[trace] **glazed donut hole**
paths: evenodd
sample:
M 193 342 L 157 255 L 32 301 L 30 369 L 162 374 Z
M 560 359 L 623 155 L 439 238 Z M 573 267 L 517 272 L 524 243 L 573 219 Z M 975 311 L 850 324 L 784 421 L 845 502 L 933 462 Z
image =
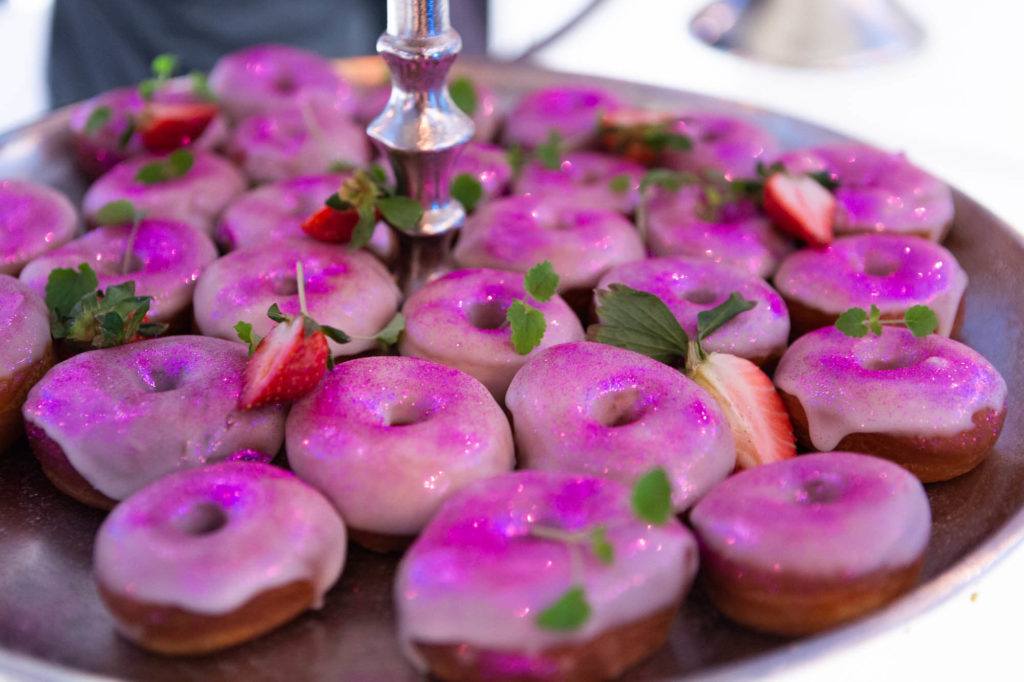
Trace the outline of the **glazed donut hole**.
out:
M 222 505 L 214 501 L 206 499 L 200 499 L 188 502 L 168 519 L 168 524 L 184 535 L 194 537 L 198 537 L 211 535 L 223 529 L 229 522 L 229 514 Z
M 154 393 L 168 393 L 181 387 L 184 377 L 184 367 L 163 367 L 151 368 L 139 367 L 139 379 L 147 392 Z
M 799 483 L 793 493 L 792 497 L 795 502 L 802 505 L 826 505 L 841 500 L 846 492 L 846 482 L 844 478 L 834 472 L 828 472 L 822 471 Z
M 504 327 L 506 323 L 507 310 L 512 305 L 512 298 L 508 296 L 498 298 L 488 298 L 484 300 L 470 303 L 467 308 L 466 318 L 473 327 L 482 331 L 498 330 Z
M 870 250 L 863 257 L 863 261 L 860 266 L 860 270 L 868 276 L 882 278 L 891 276 L 895 274 L 901 269 L 902 263 L 897 255 L 889 252 L 885 252 L 874 250 Z
M 296 296 L 298 293 L 298 283 L 296 278 L 294 272 L 286 272 L 281 271 L 270 274 L 270 288 L 276 295 L 283 296 Z
M 649 401 L 645 399 L 645 395 L 642 389 L 636 385 L 608 390 L 599 394 L 591 401 L 587 411 L 588 416 L 595 421 L 605 427 L 612 428 L 627 426 L 641 420 L 647 411 Z
M 437 411 L 438 407 L 435 400 L 429 396 L 421 396 L 417 397 L 404 397 L 396 401 L 381 401 L 380 414 L 381 424 L 386 427 L 400 427 L 416 425 L 425 422 Z
M 686 301 L 695 305 L 711 307 L 719 302 L 724 298 L 719 291 L 706 286 L 701 286 L 684 292 L 680 296 Z
M 937 364 L 947 363 L 944 359 L 933 356 L 918 344 L 914 345 L 906 345 L 900 340 L 887 335 L 882 337 L 855 344 L 852 349 L 854 358 L 857 363 L 862 369 L 873 372 L 883 372 L 910 368 L 921 364 L 927 361 Z

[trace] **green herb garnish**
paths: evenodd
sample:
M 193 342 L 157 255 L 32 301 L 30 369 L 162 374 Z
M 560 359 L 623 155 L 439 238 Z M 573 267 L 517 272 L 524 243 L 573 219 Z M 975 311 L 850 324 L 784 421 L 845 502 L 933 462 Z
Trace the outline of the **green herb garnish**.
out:
M 135 176 L 135 181 L 147 185 L 163 183 L 184 176 L 193 166 L 195 159 L 193 153 L 186 149 L 177 149 L 164 158 L 149 163 L 140 167 Z
M 848 336 L 858 338 L 866 336 L 869 332 L 876 336 L 881 336 L 884 326 L 906 326 L 915 337 L 923 337 L 935 332 L 938 327 L 938 318 L 932 309 L 923 305 L 915 305 L 908 309 L 901 320 L 893 319 L 882 319 L 880 311 L 873 303 L 868 311 L 858 307 L 850 308 L 839 316 L 834 326 Z
M 100 106 L 91 111 L 87 119 L 84 128 L 85 135 L 91 135 L 97 132 L 110 121 L 112 114 L 112 109 L 108 106 Z
M 479 181 L 472 175 L 468 173 L 463 173 L 456 176 L 452 181 L 450 188 L 450 192 L 451 196 L 460 202 L 467 213 L 471 213 L 476 207 L 483 196 L 483 187 Z
M 478 98 L 475 86 L 469 78 L 463 77 L 456 77 L 450 82 L 448 90 L 451 97 L 455 103 L 463 112 L 469 116 L 473 116 L 476 112 L 478 104 Z
M 525 355 L 541 344 L 546 328 L 546 322 L 542 312 L 525 301 L 516 299 L 506 311 L 506 319 L 511 329 L 511 343 L 518 354 Z M 549 261 L 544 261 L 530 268 L 524 276 L 524 287 L 530 297 L 542 302 L 550 299 L 557 290 L 559 278 Z
M 165 83 L 172 75 L 178 64 L 178 59 L 175 55 L 167 53 L 157 55 L 152 61 L 151 64 L 152 77 L 141 82 L 138 87 L 140 95 L 146 100 L 151 100 L 157 89 Z

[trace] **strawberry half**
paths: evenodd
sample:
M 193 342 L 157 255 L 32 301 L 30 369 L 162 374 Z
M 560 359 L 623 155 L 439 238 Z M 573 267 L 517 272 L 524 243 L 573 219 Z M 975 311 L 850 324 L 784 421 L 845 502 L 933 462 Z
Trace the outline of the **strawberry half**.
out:
M 204 102 L 184 103 L 164 103 L 154 102 L 147 105 L 139 120 L 139 132 L 143 145 L 148 151 L 156 153 L 165 153 L 190 144 L 201 135 L 218 112 L 216 104 Z
M 833 228 L 836 211 L 836 202 L 834 196 L 816 180 L 806 175 L 793 176 L 782 173 L 775 173 L 769 177 L 765 184 L 763 202 L 765 212 L 778 228 L 814 246 L 828 245 L 833 239 Z
M 244 409 L 251 409 L 274 403 L 291 401 L 303 396 L 314 389 L 326 372 L 329 354 L 329 349 L 326 336 L 315 324 L 308 325 L 305 315 L 276 324 L 267 336 L 260 341 L 246 367 L 240 405 Z
M 304 232 L 311 237 L 320 241 L 336 243 L 348 243 L 351 239 L 352 235 L 359 220 L 359 213 L 354 209 L 338 210 L 328 206 L 323 206 L 305 220 L 301 226 Z
M 785 407 L 770 378 L 749 360 L 725 353 L 711 353 L 690 372 L 691 378 L 708 391 L 722 408 L 733 433 L 737 455 L 737 467 L 744 469 L 793 457 L 796 453 L 794 433 Z

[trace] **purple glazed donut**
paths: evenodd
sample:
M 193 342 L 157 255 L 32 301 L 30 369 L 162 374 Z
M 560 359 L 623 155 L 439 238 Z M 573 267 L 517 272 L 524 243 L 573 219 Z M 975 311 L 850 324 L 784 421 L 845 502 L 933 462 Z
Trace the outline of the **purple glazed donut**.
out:
M 238 407 L 247 357 L 244 345 L 200 336 L 172 336 L 82 353 L 56 365 L 30 392 L 23 409 L 31 446 L 49 478 L 64 492 L 95 506 L 122 499 L 169 472 L 210 464 L 247 448 L 275 454 L 283 443 L 285 411 L 280 405 L 245 411 Z
M 565 149 L 577 149 L 590 143 L 596 136 L 601 114 L 620 108 L 620 103 L 616 96 L 600 88 L 588 87 L 563 86 L 536 90 L 524 96 L 509 115 L 505 123 L 503 137 L 506 145 L 518 145 L 531 149 L 547 141 L 552 132 L 558 133 Z
M 415 358 L 396 356 L 357 358 L 336 366 L 312 393 L 293 405 L 286 426 L 288 461 L 294 472 L 326 494 L 343 516 L 356 540 L 362 532 L 385 538 L 408 538 L 418 533 L 446 498 L 474 481 L 507 472 L 514 467 L 513 440 L 507 417 L 481 382 L 459 370 Z
M 246 189 L 246 182 L 242 174 L 226 159 L 211 153 L 195 151 L 193 166 L 180 177 L 150 184 L 139 182 L 136 177 L 142 167 L 160 160 L 158 156 L 141 156 L 122 162 L 96 180 L 87 191 L 83 199 L 83 213 L 90 222 L 104 206 L 112 201 L 127 200 L 150 218 L 162 218 L 182 221 L 208 234 L 212 232 L 217 217 L 232 200 Z
M 853 453 L 837 452 L 802 456 L 749 469 L 727 479 L 705 496 L 691 512 L 690 520 L 700 543 L 702 571 L 712 602 L 730 618 L 754 628 L 778 634 L 797 635 L 821 630 L 851 619 L 889 602 L 914 584 L 931 531 L 929 502 L 921 483 L 903 468 L 881 459 Z
M 851 143 L 802 150 L 784 154 L 779 160 L 793 173 L 826 171 L 840 184 L 834 193 L 837 205 L 834 229 L 837 235 L 867 232 L 892 232 L 918 236 L 936 241 L 943 239 L 954 218 L 952 191 L 946 184 L 909 162 L 904 154 L 893 154 L 865 145 Z
M 516 194 L 533 195 L 546 199 L 558 199 L 574 205 L 597 210 L 610 210 L 629 214 L 635 209 L 639 196 L 639 186 L 645 172 L 644 167 L 625 158 L 596 152 L 579 151 L 567 154 L 556 169 L 549 169 L 536 159 L 525 166 L 514 188 Z M 623 182 L 624 188 L 614 187 L 615 182 Z
M 394 591 L 397 608 L 398 633 L 405 652 L 422 673 L 445 671 L 450 679 L 522 680 L 529 679 L 612 679 L 662 646 L 679 604 L 688 591 L 697 569 L 697 549 L 691 533 L 674 517 L 662 526 L 640 521 L 631 510 L 629 489 L 615 481 L 549 472 L 519 471 L 477 482 L 449 498 L 400 562 Z M 588 619 L 577 629 L 558 631 L 538 626 L 538 615 L 574 585 L 582 588 L 590 608 Z M 612 563 L 604 564 L 585 549 L 575 553 L 566 543 L 537 537 L 539 530 L 585 535 L 598 526 L 605 528 L 615 556 Z M 630 646 L 618 646 L 619 639 L 630 641 Z
M 233 340 L 238 338 L 234 326 L 239 321 L 250 322 L 256 335 L 265 336 L 275 324 L 267 317 L 267 309 L 276 302 L 284 314 L 294 316 L 300 312 L 295 263 L 301 260 L 304 268 L 305 288 L 309 314 L 320 323 L 341 329 L 353 337 L 347 344 L 328 340 L 333 355 L 353 355 L 375 347 L 374 335 L 384 327 L 397 311 L 400 293 L 391 275 L 377 259 L 365 251 L 352 251 L 344 245 L 322 243 L 311 240 L 288 240 L 234 251 L 220 258 L 208 267 L 197 283 L 193 301 L 196 323 L 202 334 Z
M 608 477 L 630 485 L 653 467 L 664 467 L 671 483 L 674 508 L 681 513 L 731 472 L 735 464 L 735 450 L 729 425 L 713 398 L 679 371 L 640 354 L 604 344 L 581 342 L 561 344 L 535 354 L 514 377 L 506 396 L 506 405 L 512 414 L 519 461 L 522 467 Z
M 598 288 L 606 288 L 614 282 L 657 295 L 668 307 L 691 338 L 696 335 L 698 314 L 722 303 L 735 291 L 756 303 L 755 307 L 741 314 L 704 339 L 702 345 L 708 352 L 721 352 L 740 356 L 761 364 L 778 359 L 786 347 L 790 328 L 788 311 L 783 300 L 774 289 L 757 276 L 731 267 L 709 261 L 670 256 L 637 261 L 613 268 L 600 281 Z
M 453 165 L 452 178 L 456 177 L 461 174 L 468 174 L 474 177 L 480 184 L 483 190 L 483 201 L 490 200 L 504 193 L 511 179 L 512 171 L 507 158 L 505 150 L 494 145 L 474 142 L 466 145 Z
M 317 102 L 351 115 L 356 105 L 352 88 L 334 69 L 330 61 L 312 52 L 286 45 L 265 44 L 248 47 L 224 56 L 216 63 L 209 75 L 209 86 L 229 114 L 235 119 L 263 114 L 302 102 Z
M 800 334 L 815 328 L 832 324 L 839 315 L 851 307 L 869 308 L 873 304 L 879 308 L 883 318 L 900 318 L 909 307 L 920 304 L 930 306 L 939 318 L 938 333 L 948 336 L 956 329 L 962 297 L 968 282 L 968 277 L 951 253 L 937 244 L 919 237 L 875 233 L 843 237 L 822 249 L 806 249 L 793 253 L 782 262 L 774 278 L 775 285 L 787 302 L 796 332 Z
M 773 157 L 777 151 L 777 142 L 767 131 L 743 119 L 718 114 L 693 112 L 682 116 L 673 126 L 673 131 L 684 135 L 691 140 L 692 146 L 690 150 L 669 150 L 664 153 L 664 164 L 677 170 L 694 172 L 713 171 L 721 172 L 728 179 L 755 177 L 757 164 Z
M 76 209 L 63 194 L 46 186 L 20 180 L 0 180 L 0 274 L 17 275 L 27 262 L 66 243 L 73 238 L 78 228 L 78 217 Z
M 773 229 L 769 220 L 757 211 L 753 204 L 745 201 L 728 203 L 720 208 L 716 215 L 707 215 L 703 189 L 698 186 L 685 186 L 675 192 L 664 190 L 658 191 L 650 203 L 647 219 L 648 223 L 647 241 L 652 254 L 660 256 L 684 256 L 703 259 L 734 266 L 761 277 L 770 277 L 783 257 L 793 249 L 791 242 Z
M 50 315 L 45 302 L 17 279 L 8 275 L 0 274 L 0 457 L 11 446 L 22 433 L 21 409 L 29 390 L 45 373 L 53 363 L 54 355 L 50 332 Z
M 309 608 L 320 608 L 325 593 L 339 580 L 346 558 L 346 528 L 325 497 L 290 473 L 264 463 L 226 462 L 165 476 L 132 495 L 107 517 L 97 535 L 94 551 L 94 569 L 98 590 L 122 634 L 145 648 L 169 654 L 200 653 L 223 648 L 267 632 Z M 260 604 L 272 595 L 276 600 Z
M 521 273 L 486 269 L 468 269 L 452 272 L 429 283 L 407 299 L 402 309 L 406 319 L 406 327 L 399 344 L 400 354 L 421 357 L 460 369 L 483 383 L 498 400 L 502 399 L 513 376 L 529 356 L 548 346 L 583 339 L 584 331 L 577 317 L 565 302 L 557 295 L 545 303 L 529 299 L 529 303 L 544 314 L 546 329 L 540 345 L 525 356 L 517 353 L 511 344 L 511 330 L 506 323 L 506 311 L 515 299 L 527 299 Z
M 470 115 L 467 111 L 474 124 L 475 131 L 472 139 L 477 142 L 488 143 L 494 139 L 500 118 L 497 106 L 497 99 L 493 90 L 477 81 L 466 78 L 472 85 L 476 99 L 476 108 Z M 355 118 L 361 125 L 366 126 L 382 112 L 389 99 L 391 92 L 391 83 L 386 83 L 369 89 L 363 93 L 358 102 Z M 465 78 L 456 75 L 456 79 Z

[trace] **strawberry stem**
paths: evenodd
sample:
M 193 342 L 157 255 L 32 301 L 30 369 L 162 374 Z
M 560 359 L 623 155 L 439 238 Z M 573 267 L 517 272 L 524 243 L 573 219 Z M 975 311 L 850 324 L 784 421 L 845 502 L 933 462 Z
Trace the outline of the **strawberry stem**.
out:
M 296 261 L 296 280 L 300 307 L 300 311 L 303 316 L 308 316 L 308 314 L 305 294 L 304 275 L 304 271 L 302 261 Z

